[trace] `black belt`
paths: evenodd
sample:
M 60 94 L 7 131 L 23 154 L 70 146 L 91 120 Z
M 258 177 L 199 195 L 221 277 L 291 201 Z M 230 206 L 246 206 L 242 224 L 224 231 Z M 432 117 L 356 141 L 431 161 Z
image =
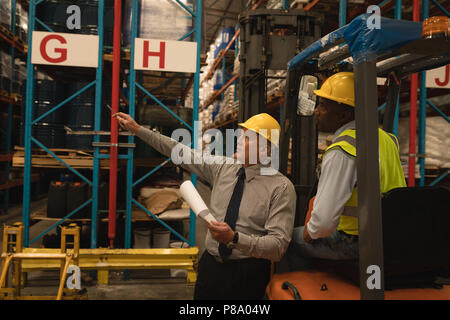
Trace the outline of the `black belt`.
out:
M 220 256 L 215 256 L 211 254 L 206 250 L 205 249 L 205 253 L 209 255 L 215 259 L 218 263 L 232 264 L 239 263 L 246 263 L 257 262 L 266 261 L 270 262 L 271 261 L 266 259 L 260 258 L 256 258 L 252 257 L 237 259 L 227 259 L 223 261 Z
M 339 230 L 339 234 L 340 233 L 343 235 L 352 242 L 354 241 L 358 241 L 359 237 L 358 235 L 354 235 L 348 234 L 341 230 Z

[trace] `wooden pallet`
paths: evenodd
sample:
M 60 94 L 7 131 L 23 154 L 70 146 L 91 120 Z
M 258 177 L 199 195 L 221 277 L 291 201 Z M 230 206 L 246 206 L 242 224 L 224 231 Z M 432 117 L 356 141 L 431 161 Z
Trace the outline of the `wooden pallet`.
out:
M 69 166 L 76 169 L 92 169 L 94 157 L 90 153 L 83 151 L 71 149 L 60 149 L 56 148 L 50 150 Z M 42 149 L 38 148 L 32 150 L 32 167 L 51 168 L 64 168 L 64 166 L 56 159 Z M 13 167 L 24 167 L 24 148 L 16 145 L 12 163 Z M 109 159 L 100 159 L 100 169 L 109 169 Z

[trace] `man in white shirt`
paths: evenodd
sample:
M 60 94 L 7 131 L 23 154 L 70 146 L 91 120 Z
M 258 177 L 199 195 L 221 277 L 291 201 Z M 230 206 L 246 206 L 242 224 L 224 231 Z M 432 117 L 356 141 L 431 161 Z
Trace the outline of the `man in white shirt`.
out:
M 310 218 L 303 226 L 294 229 L 293 238 L 287 256 L 291 269 L 297 270 L 311 268 L 311 258 L 338 260 L 357 259 L 359 254 L 358 241 L 357 196 L 356 145 L 356 136 L 354 116 L 354 80 L 353 73 L 347 72 L 342 72 L 334 75 L 325 81 L 320 90 L 314 90 L 320 100 L 314 115 L 319 130 L 323 132 L 334 133 L 332 143 L 327 149 L 323 157 L 320 179 Z M 406 186 L 398 152 L 398 142 L 394 136 L 379 129 L 381 194 L 391 189 Z

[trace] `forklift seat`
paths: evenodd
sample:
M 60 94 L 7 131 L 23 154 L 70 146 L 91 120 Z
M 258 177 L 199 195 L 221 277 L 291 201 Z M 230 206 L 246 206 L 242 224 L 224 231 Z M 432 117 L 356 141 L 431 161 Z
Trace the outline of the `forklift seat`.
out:
M 440 285 L 435 282 L 435 277 L 449 271 L 450 261 L 450 191 L 443 188 L 421 187 L 392 189 L 382 197 L 382 214 L 385 286 L 385 299 L 431 299 L 435 300 L 439 299 L 450 300 L 450 285 Z M 359 299 L 359 260 L 330 261 L 317 260 L 314 269 L 302 271 L 274 274 L 266 290 L 267 298 L 276 300 L 291 299 L 302 299 L 311 300 Z
M 441 272 L 448 272 L 450 264 L 450 190 L 440 187 L 409 187 L 405 188 L 398 188 L 391 190 L 382 197 L 382 215 L 383 237 L 384 263 L 385 285 L 387 289 L 403 287 L 426 286 L 430 285 L 437 274 Z M 336 272 L 359 284 L 359 260 L 337 261 L 325 262 L 321 260 L 318 264 L 329 268 L 331 265 Z

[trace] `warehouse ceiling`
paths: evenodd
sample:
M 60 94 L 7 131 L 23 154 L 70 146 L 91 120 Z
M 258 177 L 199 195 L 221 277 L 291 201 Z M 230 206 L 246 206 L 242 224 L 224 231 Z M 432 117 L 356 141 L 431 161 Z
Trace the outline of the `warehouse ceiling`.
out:
M 238 16 L 241 11 L 245 10 L 245 2 L 248 0 L 204 0 L 203 3 L 204 8 L 203 30 L 203 38 L 202 51 L 205 52 L 211 43 L 213 43 L 223 27 L 235 27 L 238 22 Z
M 260 1 L 250 0 L 203 0 L 202 39 L 202 54 L 206 53 L 211 45 L 224 27 L 231 27 L 235 28 L 238 23 L 239 14 L 251 8 L 255 2 L 261 2 L 263 8 L 267 0 Z M 322 29 L 322 36 L 340 27 L 339 26 L 339 0 L 296 0 L 293 8 L 308 10 L 316 13 L 320 13 L 324 15 L 325 24 Z M 148 78 L 145 82 L 155 95 L 161 99 L 168 99 L 182 92 L 182 77 L 174 77 L 168 74 L 163 73 L 157 77 L 152 73 L 153 77 Z M 347 21 L 350 21 L 359 15 L 366 12 L 368 6 L 381 4 L 382 0 L 348 0 L 347 9 Z M 386 2 L 382 7 L 382 16 L 390 18 L 394 18 L 395 1 L 391 0 Z M 412 0 L 403 1 L 402 19 L 408 20 L 412 20 Z M 434 3 L 430 0 L 430 16 L 437 15 L 442 15 L 442 13 Z M 439 0 L 439 3 L 448 10 L 450 10 L 450 0 Z M 191 88 L 193 76 L 187 80 L 187 87 Z M 202 55 L 202 61 L 205 61 L 207 55 Z M 185 96 L 186 92 L 184 90 L 182 96 Z M 289 0 L 291 4 L 294 0 Z
M 208 47 L 215 39 L 217 35 L 223 27 L 235 27 L 238 21 L 238 17 L 239 13 L 249 8 L 254 1 L 248 0 L 203 0 L 204 13 L 203 26 L 203 38 L 202 51 L 206 52 Z M 338 28 L 339 24 L 339 0 L 289 0 L 289 4 L 295 2 L 295 7 L 302 9 L 308 9 L 313 12 L 322 13 L 325 17 L 325 23 L 322 34 L 326 34 Z M 369 5 L 378 5 L 384 1 L 381 0 L 347 0 L 347 21 L 350 21 L 360 14 L 365 13 Z M 395 0 L 385 2 L 381 8 L 382 16 L 390 18 L 394 18 Z M 402 19 L 407 20 L 412 20 L 412 14 L 413 0 L 402 1 Z M 444 15 L 433 1 L 430 1 L 430 16 Z M 450 0 L 439 0 L 438 3 L 447 10 L 450 10 Z M 266 3 L 268 0 L 263 0 L 262 4 Z

